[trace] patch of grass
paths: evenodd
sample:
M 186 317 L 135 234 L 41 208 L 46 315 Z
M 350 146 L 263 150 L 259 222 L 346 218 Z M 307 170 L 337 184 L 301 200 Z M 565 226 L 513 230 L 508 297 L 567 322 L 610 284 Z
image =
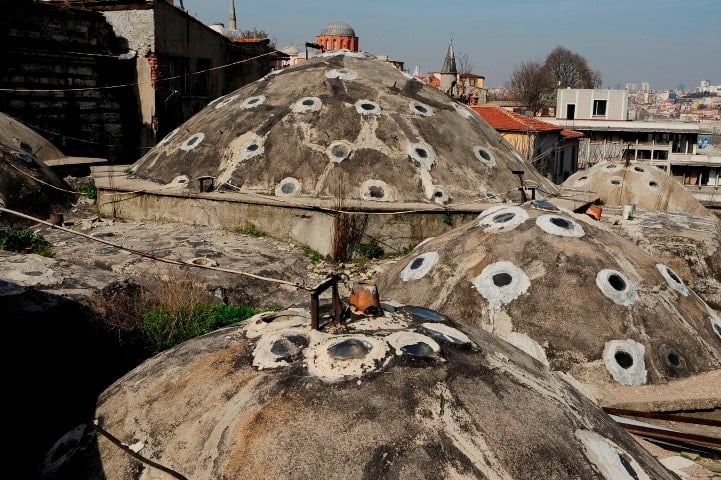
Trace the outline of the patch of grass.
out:
M 263 237 L 267 235 L 267 233 L 259 229 L 253 224 L 247 224 L 247 225 L 237 230 L 238 233 L 254 237 Z
M 174 306 L 162 306 L 154 308 L 145 313 L 142 324 L 142 332 L 150 346 L 157 352 L 167 349 L 193 338 L 213 331 L 219 328 L 243 321 L 255 314 L 255 310 L 250 307 L 224 304 L 190 303 L 184 305 Z
M 312 262 L 316 262 L 324 259 L 326 257 L 319 252 L 306 244 L 300 246 L 303 252 Z
M 678 454 L 682 457 L 695 462 L 702 460 L 701 456 L 685 452 L 684 453 L 683 451 Z
M 143 351 L 153 354 L 160 352 L 192 338 L 235 323 L 243 321 L 255 314 L 268 309 L 264 308 L 257 309 L 249 306 L 237 306 L 219 302 L 218 298 L 211 294 L 204 279 L 181 268 L 170 267 L 157 270 L 153 276 L 143 279 L 141 283 L 129 281 L 117 283 L 105 288 L 91 303 L 93 309 L 106 327 L 115 332 L 122 341 L 142 344 Z
M 453 225 L 453 221 L 452 217 L 449 213 L 445 213 L 442 217 L 442 223 L 451 226 Z
M 369 259 L 374 259 L 383 257 L 385 253 L 382 247 L 378 245 L 375 241 L 368 243 L 363 243 L 359 244 L 356 252 L 358 256 L 363 257 Z
M 78 192 L 85 197 L 91 199 L 97 199 L 97 190 L 94 183 L 85 183 L 78 186 L 77 189 Z
M 390 254 L 384 256 L 387 258 L 391 258 L 405 255 L 412 252 L 415 248 L 417 244 L 416 243 L 412 243 Z
M 52 256 L 51 245 L 43 236 L 28 229 L 0 228 L 0 248 L 11 251 L 18 252 L 25 252 L 29 251 L 44 256 Z

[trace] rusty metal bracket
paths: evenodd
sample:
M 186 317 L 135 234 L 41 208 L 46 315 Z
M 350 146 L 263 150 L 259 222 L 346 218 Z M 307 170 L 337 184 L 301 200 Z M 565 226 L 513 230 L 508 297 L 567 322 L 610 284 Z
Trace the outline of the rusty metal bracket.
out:
M 522 202 L 524 203 L 528 201 L 525 189 L 524 173 L 526 173 L 522 170 L 513 170 L 512 173 L 513 174 L 518 176 L 521 184 L 519 189 L 521 192 L 522 198 Z
M 310 293 L 311 299 L 310 305 L 311 327 L 314 330 L 320 330 L 319 295 L 329 288 L 332 288 L 332 305 L 334 321 L 339 322 L 341 318 L 341 310 L 340 299 L 337 285 L 340 278 L 337 274 L 331 275 L 322 282 L 314 287 Z

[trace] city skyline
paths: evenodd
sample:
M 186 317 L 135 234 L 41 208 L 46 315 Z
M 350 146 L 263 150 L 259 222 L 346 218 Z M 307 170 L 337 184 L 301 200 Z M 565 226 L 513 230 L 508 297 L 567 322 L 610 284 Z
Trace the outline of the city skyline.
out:
M 360 49 L 376 55 L 385 55 L 405 63 L 405 68 L 411 72 L 418 65 L 422 73 L 439 70 L 451 37 L 457 57 L 466 53 L 475 73 L 485 76 L 488 88 L 503 86 L 515 65 L 531 60 L 542 61 L 553 48 L 560 45 L 584 56 L 592 69 L 601 72 L 604 87 L 613 88 L 632 82 L 649 82 L 652 89 L 676 88 L 681 84 L 691 91 L 704 79 L 716 84 L 721 83 L 721 3 L 717 0 L 691 0 L 687 2 L 606 0 L 602 2 L 574 2 L 570 0 L 553 0 L 546 2 L 527 0 L 486 1 L 482 4 L 468 0 L 439 3 L 426 0 L 386 2 L 375 0 L 361 2 L 277 1 L 269 8 L 267 2 L 235 0 L 238 30 L 265 30 L 280 50 L 291 43 L 301 47 L 304 42 L 312 42 L 325 24 L 339 19 L 351 25 L 360 39 Z M 208 24 L 221 23 L 228 25 L 231 0 L 183 0 L 184 7 L 191 15 Z

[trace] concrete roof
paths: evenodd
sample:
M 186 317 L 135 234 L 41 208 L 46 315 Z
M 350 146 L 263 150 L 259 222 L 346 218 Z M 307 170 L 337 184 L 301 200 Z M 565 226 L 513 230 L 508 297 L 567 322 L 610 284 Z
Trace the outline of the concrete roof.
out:
M 693 122 L 653 121 L 637 121 L 576 119 L 570 120 L 547 117 L 542 117 L 543 121 L 566 128 L 577 130 L 610 131 L 649 132 L 704 133 L 705 132 L 698 123 Z
M 214 101 L 168 136 L 133 165 L 134 176 L 167 185 L 180 177 L 187 177 L 190 186 L 198 176 L 212 176 L 221 190 L 269 195 L 284 198 L 342 198 L 378 202 L 419 202 L 446 205 L 495 197 L 518 188 L 518 177 L 511 171 L 524 170 L 525 178 L 546 186 L 550 192 L 555 188 L 529 164 L 493 129 L 471 110 L 387 63 L 357 52 L 338 51 L 319 55 L 308 62 L 281 70 Z
M 545 200 L 536 206 L 494 206 L 476 220 L 425 242 L 377 279 L 381 297 L 434 309 L 472 325 L 478 325 L 507 339 L 549 364 L 552 369 L 568 372 L 580 381 L 599 390 L 610 384 L 638 385 L 663 382 L 721 368 L 721 318 L 687 286 L 672 269 L 615 232 L 614 227 L 566 210 L 556 210 Z
M 95 415 L 101 428 L 142 457 L 189 478 L 325 478 L 329 479 L 432 478 L 529 478 L 582 478 L 587 479 L 676 478 L 595 404 L 570 385 L 518 349 L 479 328 L 462 326 L 433 312 L 396 305 L 380 317 L 354 320 L 325 331 L 310 331 L 308 311 L 297 309 L 258 315 L 243 325 L 225 328 L 187 342 L 151 358 L 107 388 L 98 399 Z M 45 474 L 57 474 L 67 464 L 83 479 L 155 478 L 160 473 L 155 467 L 138 461 L 100 433 L 89 442 L 93 448 L 75 448 L 84 444 L 87 431 L 77 428 L 55 444 L 48 454 Z
M 634 205 L 640 209 L 712 216 L 712 212 L 705 207 L 687 190 L 677 180 L 658 168 L 642 161 L 616 162 L 602 161 L 585 170 L 578 171 L 565 180 L 562 185 L 563 189 L 569 191 L 592 191 L 608 206 Z

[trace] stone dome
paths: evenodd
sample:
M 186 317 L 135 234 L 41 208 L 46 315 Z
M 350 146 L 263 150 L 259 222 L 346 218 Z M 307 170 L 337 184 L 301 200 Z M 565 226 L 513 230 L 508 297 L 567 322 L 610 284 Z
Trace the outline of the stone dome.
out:
M 57 160 L 66 156 L 45 138 L 13 117 L 0 113 L 0 206 L 46 219 L 49 214 L 58 209 L 66 208 L 76 197 L 68 191 L 71 187 L 56 174 L 44 161 L 49 160 Z M 0 224 L 15 224 L 22 223 L 18 218 L 0 214 Z
M 475 220 L 425 242 L 377 278 L 380 294 L 404 303 L 434 309 L 467 324 L 478 325 L 508 340 L 556 370 L 567 372 L 579 380 L 600 390 L 618 385 L 660 384 L 721 368 L 721 317 L 690 289 L 674 270 L 614 231 L 612 226 L 555 206 L 544 200 L 517 206 L 492 206 Z
M 630 203 L 640 209 L 713 216 L 712 212 L 704 206 L 674 178 L 655 166 L 640 161 L 616 162 L 602 161 L 587 169 L 576 172 L 563 182 L 563 188 L 571 190 L 593 191 L 607 206 L 618 206 Z
M 289 45 L 281 50 L 281 52 L 291 56 L 299 55 L 300 54 L 300 50 L 294 45 Z
M 321 31 L 319 35 L 322 36 L 346 36 L 355 37 L 356 34 L 353 28 L 348 24 L 344 22 L 340 21 L 334 21 L 327 24 Z
M 169 470 L 178 478 L 257 479 L 503 478 L 664 479 L 677 478 L 596 405 L 568 383 L 519 350 L 477 327 L 462 327 L 432 311 L 399 306 L 387 309 L 384 316 L 344 322 L 324 330 L 311 330 L 308 311 L 297 309 L 261 314 L 240 325 L 231 326 L 191 340 L 151 358 L 114 383 L 99 396 L 94 414 L 100 433 L 80 427 L 68 433 L 48 452 L 44 478 L 120 479 L 165 477 Z M 73 477 L 63 477 L 64 468 L 72 469 Z M 134 457 L 113 441 L 129 447 Z
M 214 101 L 167 136 L 132 166 L 134 176 L 168 186 L 177 178 L 215 177 L 217 190 L 245 193 L 296 202 L 343 197 L 344 202 L 359 202 L 359 209 L 370 208 L 379 203 L 415 203 L 447 206 L 472 201 L 503 202 L 509 193 L 518 193 L 519 183 L 515 170 L 525 170 L 525 178 L 550 193 L 555 188 L 529 164 L 493 129 L 469 108 L 453 101 L 443 93 L 396 69 L 388 63 L 357 52 L 337 51 L 319 55 L 304 64 L 283 69 Z M 187 180 L 184 187 L 191 188 L 196 184 Z

